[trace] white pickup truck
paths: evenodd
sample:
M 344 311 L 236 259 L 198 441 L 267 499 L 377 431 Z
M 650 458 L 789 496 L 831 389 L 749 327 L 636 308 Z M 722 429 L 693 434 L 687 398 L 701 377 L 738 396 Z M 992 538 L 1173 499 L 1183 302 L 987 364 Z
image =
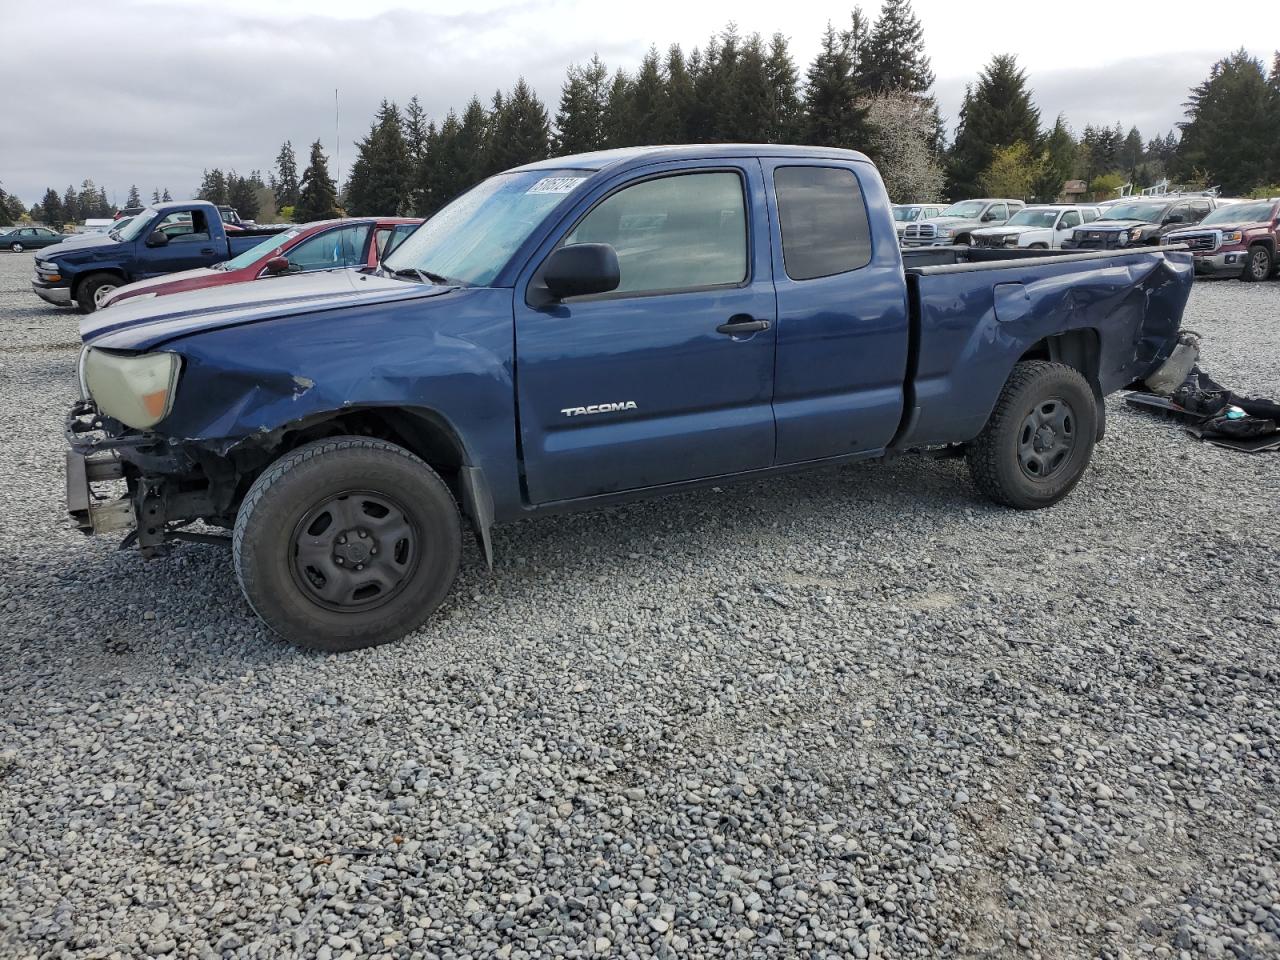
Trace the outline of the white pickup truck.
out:
M 1097 207 L 1054 204 L 1028 207 L 1018 212 L 1002 225 L 971 230 L 971 244 L 980 247 L 1035 249 L 1058 249 L 1074 228 L 1093 221 L 1100 217 Z

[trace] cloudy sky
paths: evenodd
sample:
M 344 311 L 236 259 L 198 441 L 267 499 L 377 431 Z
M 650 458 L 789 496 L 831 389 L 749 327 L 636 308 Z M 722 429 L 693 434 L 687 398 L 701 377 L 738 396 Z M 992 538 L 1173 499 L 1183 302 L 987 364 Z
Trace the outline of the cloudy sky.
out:
M 381 96 L 403 102 L 416 93 L 436 118 L 477 92 L 485 99 L 523 74 L 553 110 L 566 66 L 597 53 L 612 67 L 633 68 L 650 44 L 693 47 L 734 18 L 742 32 L 786 33 L 801 70 L 814 53 L 827 20 L 845 25 L 853 4 L 791 0 L 785 4 L 674 0 L 619 3 L 588 0 L 473 0 L 468 4 L 401 0 L 46 0 L 0 0 L 0 67 L 6 80 L 0 103 L 0 184 L 31 204 L 46 188 L 93 178 L 122 203 L 130 185 L 168 187 L 175 197 L 193 191 L 203 167 L 267 170 L 282 140 L 291 139 L 301 155 L 317 135 L 334 154 L 334 87 L 341 89 L 341 169 L 345 172 Z M 1203 78 L 1213 60 L 1242 45 L 1269 63 L 1269 43 L 1280 43 L 1280 3 L 1252 4 L 1248 14 L 1213 15 L 1203 4 L 1169 0 L 1160 5 L 1082 0 L 1053 5 L 1022 0 L 914 0 L 938 80 L 935 90 L 945 114 L 954 119 L 964 88 L 993 53 L 1017 53 L 1048 121 L 1063 111 L 1078 132 L 1086 123 L 1138 125 L 1146 137 L 1174 126 L 1189 87 Z M 865 0 L 863 7 L 873 14 L 880 0 Z

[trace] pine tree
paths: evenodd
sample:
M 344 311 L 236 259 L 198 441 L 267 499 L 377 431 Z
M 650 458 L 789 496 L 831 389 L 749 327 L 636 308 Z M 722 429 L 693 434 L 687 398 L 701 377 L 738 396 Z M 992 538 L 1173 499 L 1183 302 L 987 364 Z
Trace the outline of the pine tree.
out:
M 383 99 L 368 136 L 358 142 L 358 156 L 351 169 L 346 188 L 347 205 L 352 216 L 395 216 L 403 209 L 413 169 L 410 154 L 403 133 L 403 122 L 396 104 Z
M 864 75 L 867 58 L 867 48 L 870 41 L 872 26 L 859 5 L 855 6 L 851 14 L 849 28 L 840 34 L 851 66 L 850 71 L 854 85 L 860 91 L 865 90 L 867 85 Z
M 256 172 L 249 177 L 241 177 L 233 169 L 227 176 L 227 201 L 244 220 L 256 220 L 260 212 L 257 192 L 261 182 L 261 177 Z
M 1272 139 L 1269 149 L 1271 153 L 1272 161 L 1269 179 L 1271 183 L 1280 183 L 1280 50 L 1276 50 L 1268 78 L 1269 100 L 1268 127 L 1272 132 Z
M 764 139 L 771 143 L 792 143 L 799 139 L 802 114 L 796 67 L 790 53 L 787 38 L 780 33 L 775 33 L 770 42 L 766 71 L 770 90 L 770 101 Z
M 296 205 L 298 201 L 299 185 L 295 153 L 290 141 L 285 141 L 281 147 L 275 162 L 274 190 L 280 209 Z
M 597 56 L 593 56 L 586 66 L 571 66 L 568 70 L 555 120 L 555 141 L 557 153 L 572 154 L 597 150 L 603 145 L 603 125 L 607 94 L 607 69 Z
M 1131 181 L 1138 181 L 1138 169 L 1145 159 L 1144 144 L 1140 131 L 1135 127 L 1131 127 L 1124 139 L 1119 150 L 1119 157 L 1122 170 L 1126 172 Z
M 724 132 L 726 140 L 751 143 L 768 142 L 774 125 L 774 90 L 770 75 L 767 50 L 759 34 L 752 34 L 743 42 L 730 75 L 730 96 L 727 112 L 729 127 Z
M 498 171 L 548 158 L 550 148 L 550 126 L 545 106 L 521 76 L 506 99 L 494 125 L 495 134 L 491 146 L 490 164 Z
M 72 185 L 68 185 L 63 195 L 62 202 L 62 206 L 63 214 L 67 222 L 73 223 L 77 223 L 84 218 L 81 213 L 78 195 Z
M 431 159 L 431 170 L 432 192 L 430 199 L 430 212 L 434 213 L 460 193 L 468 183 L 465 171 L 475 160 L 475 156 L 465 156 L 461 151 L 462 125 L 454 111 L 450 110 L 440 127 Z M 473 98 L 472 103 L 483 112 L 478 100 Z
M 309 165 L 304 172 L 299 186 L 298 197 L 292 220 L 297 224 L 341 216 L 338 206 L 336 185 L 331 177 L 321 141 L 317 139 L 311 146 Z
M 153 204 L 157 204 L 161 202 L 160 194 L 158 188 L 153 188 L 151 197 L 151 201 Z
M 161 199 L 162 202 L 171 202 L 173 198 L 172 197 L 168 188 L 164 187 Z
M 680 143 L 689 142 L 692 138 L 689 133 L 690 117 L 695 94 L 693 72 L 679 44 L 673 44 L 668 50 L 664 66 L 666 100 L 664 126 L 669 131 L 673 142 Z
M 863 83 L 872 93 L 903 91 L 916 94 L 925 94 L 933 84 L 934 78 L 924 47 L 922 26 L 912 10 L 910 0 L 884 0 L 879 17 L 871 33 L 860 61 L 860 75 Z
M 631 118 L 632 99 L 630 92 L 630 80 L 625 72 L 619 68 L 615 74 L 609 90 L 603 120 L 603 145 L 608 148 L 614 148 L 635 145 L 634 128 Z
M 1059 113 L 1052 131 L 1046 139 L 1038 175 L 1032 185 L 1032 192 L 1037 199 L 1043 202 L 1053 202 L 1061 192 L 1065 182 L 1073 177 L 1076 167 L 1076 143 L 1064 116 Z
M 56 189 L 48 188 L 45 192 L 40 205 L 42 209 L 43 218 L 50 226 L 58 226 L 66 222 L 62 201 Z
M 197 199 L 205 200 L 215 204 L 224 205 L 228 203 L 228 189 L 227 178 L 220 169 L 215 168 L 211 170 L 204 170 L 201 184 L 197 190 L 195 195 Z
M 491 118 L 477 96 L 473 96 L 463 116 L 455 143 L 459 178 L 449 199 L 481 180 L 492 170 L 489 154 Z M 501 102 L 501 95 L 495 95 L 495 100 Z
M 409 164 L 409 174 L 402 210 L 420 215 L 430 208 L 431 184 L 431 159 L 430 154 L 435 136 L 434 124 L 428 121 L 424 110 L 417 96 L 412 96 L 404 112 L 403 129 Z
M 131 185 L 126 202 L 126 207 L 137 207 L 142 205 L 142 202 L 137 185 Z
M 631 101 L 630 110 L 634 143 L 642 145 L 660 144 L 670 142 L 671 136 L 665 125 L 667 118 L 665 85 L 658 53 L 656 47 L 651 46 L 643 59 L 634 81 L 629 88 Z
M 857 149 L 867 137 L 866 109 L 857 103 L 860 91 L 854 75 L 856 65 L 852 52 L 857 42 L 848 35 L 839 35 L 829 22 L 819 52 L 808 69 L 804 104 L 805 142 L 816 145 Z
M 981 73 L 976 86 L 966 91 L 960 114 L 955 143 L 950 158 L 948 174 L 950 196 L 959 198 L 977 196 L 981 191 L 980 176 L 990 166 L 995 151 L 1021 142 L 1037 153 L 1040 139 L 1038 110 L 1033 104 L 1031 92 L 1027 87 L 1025 73 L 1018 68 L 1015 55 L 1001 54 L 994 57 Z
M 1244 194 L 1265 183 L 1274 166 L 1275 129 L 1271 124 L 1273 96 L 1262 62 L 1251 56 L 1242 48 L 1214 64 L 1208 78 L 1193 88 L 1185 105 L 1187 120 L 1179 124 L 1182 134 L 1176 164 L 1179 175 L 1188 178 L 1201 173 L 1228 194 Z

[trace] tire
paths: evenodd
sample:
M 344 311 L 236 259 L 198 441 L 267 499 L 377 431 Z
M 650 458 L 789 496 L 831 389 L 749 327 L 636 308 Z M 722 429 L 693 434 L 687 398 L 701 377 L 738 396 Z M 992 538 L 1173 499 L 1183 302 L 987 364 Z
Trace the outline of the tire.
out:
M 1258 244 L 1249 248 L 1249 254 L 1244 268 L 1241 274 L 1241 280 L 1248 282 L 1259 282 L 1267 280 L 1271 276 L 1274 266 L 1274 258 L 1270 250 L 1265 246 Z
M 98 307 L 99 299 L 124 284 L 118 276 L 108 273 L 96 273 L 90 275 L 81 281 L 76 289 L 75 298 L 79 312 L 86 314 L 94 312 Z
M 1048 245 L 1044 243 L 1033 243 L 1029 245 L 1028 249 L 1032 249 L 1043 250 L 1049 249 Z
M 1053 505 L 1064 498 L 1080 480 L 1089 464 L 1096 438 L 1098 419 L 1097 401 L 1089 384 L 1077 370 L 1062 364 L 1039 361 L 1018 362 L 1004 386 L 989 419 L 981 434 L 967 447 L 966 456 L 973 479 L 980 492 L 999 504 L 1024 510 L 1039 509 Z
M 461 556 L 461 525 L 457 506 L 446 484 L 426 463 L 402 447 L 372 437 L 342 436 L 314 442 L 283 455 L 257 478 L 239 508 L 232 540 L 234 570 L 249 606 L 271 629 L 299 647 L 330 652 L 344 652 L 396 640 L 420 626 L 444 599 L 456 578 Z
M 25 248 L 22 243 L 18 242 L 14 242 L 9 245 L 9 249 L 14 253 L 19 253 L 23 252 Z
M 953 242 L 954 245 L 971 245 L 971 237 L 965 233 L 961 235 L 957 236 Z

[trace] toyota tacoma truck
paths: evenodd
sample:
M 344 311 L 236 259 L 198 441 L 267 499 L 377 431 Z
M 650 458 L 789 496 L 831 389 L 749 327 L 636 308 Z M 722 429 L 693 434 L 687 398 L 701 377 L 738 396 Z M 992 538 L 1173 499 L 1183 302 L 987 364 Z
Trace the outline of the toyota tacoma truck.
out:
M 1183 244 L 1192 252 L 1196 274 L 1214 277 L 1234 277 L 1253 282 L 1264 281 L 1273 275 L 1280 263 L 1280 198 L 1247 201 L 1220 207 L 1204 218 L 1197 227 L 1185 230 L 1175 230 L 1166 235 L 1165 242 L 1169 244 Z
M 883 458 L 909 451 L 966 457 L 977 490 L 1009 508 L 1036 509 L 1056 504 L 1081 480 L 1104 426 L 1104 396 L 1150 374 L 1172 351 L 1193 278 L 1190 252 L 1159 248 L 1075 255 L 961 248 L 900 252 L 888 197 L 875 167 L 861 153 L 827 148 L 701 145 L 628 149 L 556 158 L 495 175 L 452 202 L 401 243 L 377 269 L 284 276 L 296 297 L 263 299 L 258 283 L 124 303 L 83 319 L 79 399 L 68 413 L 67 499 L 73 521 L 88 533 L 122 532 L 126 542 L 153 552 L 170 540 L 207 540 L 228 529 L 233 566 L 248 604 L 272 629 L 302 646 L 337 651 L 389 641 L 417 628 L 448 594 L 459 567 L 465 524 L 492 565 L 494 524 L 770 474 Z
M 202 201 L 180 201 L 152 205 L 106 234 L 48 247 L 36 256 L 32 292 L 50 304 L 66 306 L 75 305 L 83 314 L 95 311 L 116 288 L 135 281 L 211 265 L 231 259 L 261 242 L 279 229 L 243 229 L 229 235 L 216 205 Z

